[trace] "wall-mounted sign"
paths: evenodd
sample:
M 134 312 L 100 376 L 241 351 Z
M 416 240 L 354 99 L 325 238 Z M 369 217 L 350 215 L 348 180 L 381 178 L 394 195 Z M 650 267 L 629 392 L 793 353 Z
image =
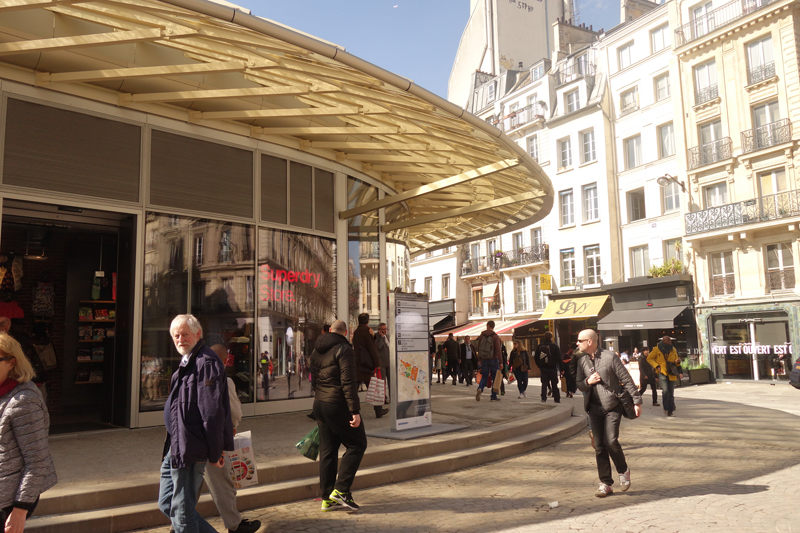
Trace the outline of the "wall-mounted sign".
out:
M 551 291 L 552 289 L 552 276 L 548 274 L 540 274 L 540 290 L 544 290 Z
M 751 343 L 741 343 L 732 345 L 711 345 L 711 353 L 715 355 L 793 355 L 792 343 L 788 343 L 773 345 L 767 345 Z

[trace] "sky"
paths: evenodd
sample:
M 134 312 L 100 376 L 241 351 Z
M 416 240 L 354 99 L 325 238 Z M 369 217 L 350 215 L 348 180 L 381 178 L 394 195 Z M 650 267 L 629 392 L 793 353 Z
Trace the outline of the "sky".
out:
M 460 39 L 469 17 L 469 0 L 231 0 L 236 4 L 251 10 L 253 14 L 273 20 L 344 47 L 349 52 L 382 68 L 410 79 L 417 85 L 446 99 L 447 84 Z M 620 0 L 579 0 L 579 22 L 609 29 L 618 23 Z

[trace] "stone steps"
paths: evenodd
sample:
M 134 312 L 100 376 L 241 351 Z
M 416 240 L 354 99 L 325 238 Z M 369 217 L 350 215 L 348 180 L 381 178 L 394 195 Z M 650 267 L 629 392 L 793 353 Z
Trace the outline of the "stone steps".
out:
M 537 449 L 576 434 L 586 427 L 586 416 L 572 416 L 572 407 L 564 405 L 532 416 L 486 428 L 436 436 L 370 448 L 365 455 L 353 487 L 360 489 L 449 472 L 495 461 Z M 158 479 L 156 475 L 153 480 L 127 485 L 123 482 L 45 493 L 34 516 L 26 523 L 26 532 L 66 533 L 103 532 L 113 533 L 168 524 L 157 507 Z M 319 497 L 318 463 L 299 457 L 259 466 L 259 485 L 239 490 L 237 500 L 240 511 Z M 209 494 L 202 494 L 197 509 L 204 516 L 216 516 L 217 511 Z

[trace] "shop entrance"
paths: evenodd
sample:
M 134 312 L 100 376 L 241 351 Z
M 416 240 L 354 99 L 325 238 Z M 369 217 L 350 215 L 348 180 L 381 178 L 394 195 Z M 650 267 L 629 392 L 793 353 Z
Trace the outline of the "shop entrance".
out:
M 0 315 L 11 319 L 10 334 L 19 341 L 37 371 L 36 383 L 45 396 L 51 420 L 50 433 L 54 434 L 130 426 L 131 336 L 135 215 L 9 200 L 3 202 L 2 232 L 0 237 Z
M 734 314 L 716 314 L 711 317 L 709 326 L 711 357 L 715 363 L 717 374 L 724 379 L 781 380 L 788 379 L 793 359 L 793 352 L 789 328 L 789 321 L 786 313 L 765 311 Z

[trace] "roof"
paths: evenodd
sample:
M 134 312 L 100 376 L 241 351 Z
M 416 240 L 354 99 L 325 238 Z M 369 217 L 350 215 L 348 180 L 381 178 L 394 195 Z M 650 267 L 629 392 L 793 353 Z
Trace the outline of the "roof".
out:
M 114 105 L 187 122 L 299 150 L 334 161 L 383 183 L 395 193 L 339 214 L 347 220 L 386 206 L 387 220 L 382 229 L 406 237 L 412 255 L 518 229 L 543 219 L 553 206 L 553 186 L 534 159 L 498 129 L 402 77 L 368 63 L 336 46 L 248 13 L 231 5 L 199 0 L 106 0 L 83 2 L 72 0 L 0 0 L 0 77 Z

